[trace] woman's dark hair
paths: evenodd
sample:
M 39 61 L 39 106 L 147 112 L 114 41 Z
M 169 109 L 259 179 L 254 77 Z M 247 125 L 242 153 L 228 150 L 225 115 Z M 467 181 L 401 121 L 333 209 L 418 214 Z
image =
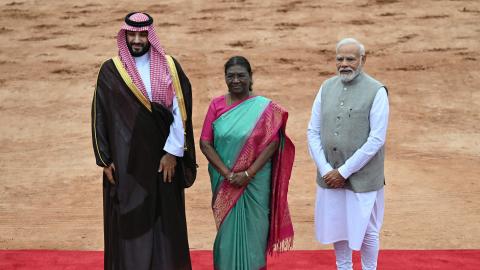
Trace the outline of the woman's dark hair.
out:
M 251 67 L 249 62 L 245 57 L 241 56 L 233 56 L 225 63 L 224 68 L 224 72 L 226 76 L 227 72 L 227 69 L 231 67 L 231 66 L 238 65 L 243 66 L 248 72 L 250 76 L 251 82 L 249 89 L 251 91 L 252 91 L 253 79 Z

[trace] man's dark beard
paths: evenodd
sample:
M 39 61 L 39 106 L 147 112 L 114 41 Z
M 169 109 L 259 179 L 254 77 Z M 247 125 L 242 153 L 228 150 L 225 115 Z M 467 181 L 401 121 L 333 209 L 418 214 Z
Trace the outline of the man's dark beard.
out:
M 133 52 L 133 51 L 130 44 L 127 41 L 127 46 L 129 50 L 129 51 L 133 57 L 138 57 L 142 56 L 149 51 L 150 47 L 150 43 L 149 43 L 144 47 L 142 51 L 138 52 Z

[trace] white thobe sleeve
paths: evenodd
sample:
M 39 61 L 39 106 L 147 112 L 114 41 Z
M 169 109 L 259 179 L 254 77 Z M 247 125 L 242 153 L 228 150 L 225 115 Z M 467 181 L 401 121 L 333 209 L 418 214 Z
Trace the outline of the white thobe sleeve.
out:
M 312 109 L 311 118 L 308 126 L 307 131 L 308 146 L 310 154 L 314 161 L 317 167 L 317 169 L 320 173 L 323 178 L 326 174 L 333 169 L 331 165 L 327 162 L 322 146 L 321 137 L 321 94 L 322 88 L 321 86 L 314 101 Z
M 341 175 L 346 179 L 356 172 L 363 168 L 370 160 L 381 148 L 385 142 L 388 123 L 389 109 L 388 95 L 385 88 L 383 86 L 377 93 L 374 100 L 369 114 L 370 124 L 370 131 L 366 142 L 349 158 L 346 161 L 338 170 Z
M 175 156 L 179 157 L 183 157 L 184 153 L 184 139 L 185 141 L 184 133 L 184 129 L 182 121 L 181 115 L 176 96 L 174 96 L 172 108 L 174 120 L 170 126 L 170 132 L 165 144 L 164 149 L 167 152 Z

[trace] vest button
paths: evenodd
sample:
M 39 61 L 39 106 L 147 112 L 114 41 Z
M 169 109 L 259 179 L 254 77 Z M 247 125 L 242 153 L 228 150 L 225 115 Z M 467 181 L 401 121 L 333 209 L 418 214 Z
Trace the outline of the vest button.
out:
M 343 106 L 344 104 L 343 100 L 340 104 L 340 106 Z
M 337 151 L 337 148 L 335 147 L 334 146 L 333 151 Z

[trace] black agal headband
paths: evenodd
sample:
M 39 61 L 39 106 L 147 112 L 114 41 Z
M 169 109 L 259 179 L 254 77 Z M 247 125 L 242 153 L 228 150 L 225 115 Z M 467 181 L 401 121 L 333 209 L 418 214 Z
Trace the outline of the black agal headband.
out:
M 153 19 L 150 15 L 146 13 L 141 13 L 148 17 L 148 20 L 146 21 L 138 22 L 130 20 L 130 16 L 139 12 L 131 12 L 133 13 L 129 13 L 125 18 L 125 23 L 130 26 L 136 27 L 140 27 L 151 26 L 149 25 L 153 24 Z

